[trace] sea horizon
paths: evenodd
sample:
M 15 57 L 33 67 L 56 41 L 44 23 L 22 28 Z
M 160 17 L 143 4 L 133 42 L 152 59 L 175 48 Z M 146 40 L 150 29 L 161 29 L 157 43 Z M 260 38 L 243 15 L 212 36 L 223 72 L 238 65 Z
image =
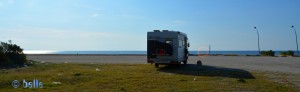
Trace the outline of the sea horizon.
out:
M 73 50 L 59 51 L 41 50 L 24 50 L 24 54 L 126 54 L 131 54 L 146 55 L 147 53 L 147 51 L 137 51 L 139 50 L 133 51 L 113 51 L 95 50 L 82 50 L 75 51 L 77 50 L 71 51 Z M 224 50 L 206 51 L 198 51 L 192 50 L 188 52 L 191 54 L 220 54 L 224 55 L 228 54 L 233 55 L 258 55 L 258 51 L 248 50 Z M 275 53 L 275 55 L 280 55 L 280 52 L 285 51 L 289 51 L 287 50 L 273 50 Z M 297 51 L 294 51 L 294 53 L 297 53 Z

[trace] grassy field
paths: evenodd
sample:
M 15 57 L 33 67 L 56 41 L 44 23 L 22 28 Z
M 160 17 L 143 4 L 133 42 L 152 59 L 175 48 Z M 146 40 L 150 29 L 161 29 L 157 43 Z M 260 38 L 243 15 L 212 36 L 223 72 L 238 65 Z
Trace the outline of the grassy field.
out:
M 271 92 L 290 92 L 299 91 L 291 84 L 279 83 L 269 80 L 266 76 L 261 73 L 250 72 L 243 70 L 237 69 L 223 68 L 211 66 L 205 66 L 187 65 L 178 67 L 174 66 L 162 66 L 159 68 L 154 68 L 154 65 L 146 64 L 67 64 L 39 64 L 27 67 L 11 69 L 2 69 L 0 72 L 0 92 L 21 91 L 38 91 L 42 92 L 47 91 L 65 91 L 69 92 L 76 91 L 105 91 L 103 92 L 112 91 L 176 91 L 215 91 L 219 92 L 234 91 L 248 91 Z M 31 81 L 35 78 L 44 83 L 44 87 L 39 89 L 22 88 L 22 85 L 18 88 L 13 88 L 10 83 L 14 80 L 22 81 L 24 78 L 27 81 Z M 52 82 L 61 82 L 56 85 Z

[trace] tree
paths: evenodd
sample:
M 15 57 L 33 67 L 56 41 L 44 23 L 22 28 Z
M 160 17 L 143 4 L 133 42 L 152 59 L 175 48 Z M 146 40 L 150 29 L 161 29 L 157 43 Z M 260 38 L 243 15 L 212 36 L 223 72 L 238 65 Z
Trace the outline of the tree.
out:
M 1 42 L 0 47 L 0 66 L 5 66 L 18 65 L 22 65 L 26 63 L 27 63 L 26 55 L 23 53 L 23 49 L 19 46 L 15 44 L 12 44 L 10 40 L 9 43 L 3 42 Z
M 2 52 L 2 49 L 0 52 L 0 67 L 6 66 L 7 65 L 11 65 L 12 63 L 13 62 L 9 62 L 9 60 L 6 55 Z M 1 46 L 0 48 L 1 50 Z

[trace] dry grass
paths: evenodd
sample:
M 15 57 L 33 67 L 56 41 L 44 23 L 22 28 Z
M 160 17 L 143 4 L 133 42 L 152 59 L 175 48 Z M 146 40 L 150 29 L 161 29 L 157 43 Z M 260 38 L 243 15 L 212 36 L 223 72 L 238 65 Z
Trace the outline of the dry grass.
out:
M 175 66 L 163 66 L 160 68 L 154 68 L 154 66 L 146 64 L 40 64 L 22 68 L 2 70 L 0 72 L 0 92 L 13 91 L 61 91 L 66 91 L 68 92 L 77 91 L 149 91 L 215 91 L 219 92 L 234 91 L 245 91 L 282 92 L 280 91 L 288 92 L 292 92 L 296 91 L 295 87 L 291 84 L 284 84 L 271 81 L 264 75 L 260 73 L 251 73 L 244 70 L 224 68 L 209 66 L 203 66 L 189 65 L 177 67 Z M 16 89 L 11 86 L 11 82 L 16 79 L 20 81 L 24 79 L 28 80 L 38 79 L 44 83 L 44 88 L 41 89 L 17 88 Z M 53 82 L 59 82 L 62 84 L 53 84 Z

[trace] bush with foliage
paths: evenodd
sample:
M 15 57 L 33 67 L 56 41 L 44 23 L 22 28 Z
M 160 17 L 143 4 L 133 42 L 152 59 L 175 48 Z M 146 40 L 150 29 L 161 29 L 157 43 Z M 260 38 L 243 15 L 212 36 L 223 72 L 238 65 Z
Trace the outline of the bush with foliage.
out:
M 23 52 L 23 49 L 19 46 L 15 44 L 3 42 L 1 42 L 0 47 L 0 67 L 7 67 L 17 65 L 17 66 L 24 65 L 26 62 L 27 64 L 26 56 Z
M 275 52 L 271 50 L 267 51 L 261 51 L 261 55 L 264 56 L 275 56 Z
M 287 53 L 285 52 L 280 52 L 280 55 L 284 57 L 288 56 L 287 55 Z
M 294 51 L 290 50 L 286 52 L 287 54 L 287 56 L 294 56 Z
M 284 56 L 294 56 L 294 51 L 290 50 L 289 51 L 283 52 L 281 52 L 281 55 Z

